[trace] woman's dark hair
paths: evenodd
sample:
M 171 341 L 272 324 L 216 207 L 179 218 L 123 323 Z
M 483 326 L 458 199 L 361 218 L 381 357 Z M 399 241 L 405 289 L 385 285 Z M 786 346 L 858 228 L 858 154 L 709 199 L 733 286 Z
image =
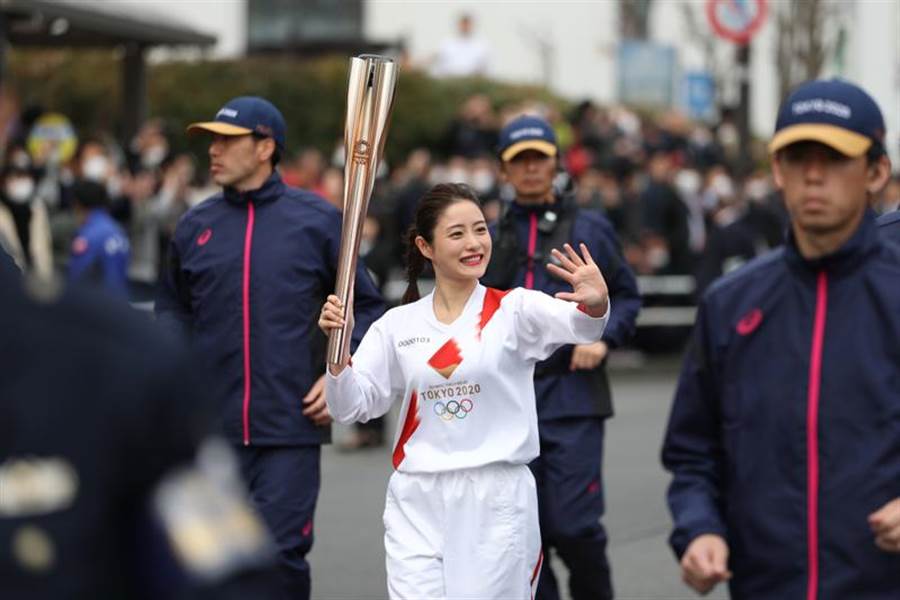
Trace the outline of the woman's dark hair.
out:
M 406 239 L 407 249 L 406 253 L 408 286 L 402 298 L 402 304 L 413 302 L 420 298 L 417 282 L 426 265 L 427 259 L 421 253 L 416 245 L 415 241 L 418 236 L 423 237 L 429 244 L 433 243 L 435 227 L 438 221 L 448 207 L 460 201 L 471 201 L 481 208 L 481 203 L 477 195 L 472 188 L 464 184 L 450 183 L 440 183 L 428 190 L 420 200 L 415 215 L 413 224 L 409 228 Z

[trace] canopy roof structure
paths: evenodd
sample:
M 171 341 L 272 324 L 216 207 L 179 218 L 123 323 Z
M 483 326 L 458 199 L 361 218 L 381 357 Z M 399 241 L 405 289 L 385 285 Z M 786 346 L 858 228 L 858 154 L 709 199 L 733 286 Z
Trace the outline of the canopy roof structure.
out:
M 77 1 L 21 0 L 0 0 L 0 14 L 5 20 L 8 41 L 17 46 L 62 47 L 113 47 L 125 44 L 137 44 L 145 47 L 181 45 L 210 46 L 216 42 L 216 37 L 190 28 L 164 14 L 149 11 L 138 2 L 115 3 L 84 0 Z
M 167 15 L 150 11 L 139 2 L 103 2 L 95 0 L 0 0 L 0 81 L 5 73 L 4 40 L 15 48 L 120 48 L 124 51 L 122 59 L 122 111 L 124 128 L 123 137 L 127 139 L 135 132 L 146 117 L 146 76 L 145 51 L 149 48 L 161 46 L 190 46 L 209 47 L 216 43 L 217 37 L 186 26 Z

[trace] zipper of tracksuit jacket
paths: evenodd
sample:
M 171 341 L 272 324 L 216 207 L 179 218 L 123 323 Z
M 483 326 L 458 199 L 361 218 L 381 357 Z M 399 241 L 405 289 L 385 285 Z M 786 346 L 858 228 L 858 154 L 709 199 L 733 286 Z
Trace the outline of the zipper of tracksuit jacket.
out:
M 818 272 L 817 283 L 816 306 L 814 321 L 810 360 L 807 411 L 807 531 L 808 569 L 807 600 L 816 600 L 818 590 L 819 568 L 818 540 L 819 536 L 818 526 L 819 484 L 819 437 L 818 432 L 822 358 L 825 332 L 827 307 L 827 276 L 825 270 Z
M 525 276 L 524 285 L 525 289 L 534 289 L 534 259 L 536 248 L 537 235 L 538 231 L 537 224 L 537 217 L 536 213 L 531 211 L 529 221 L 529 229 L 527 265 Z
M 243 344 L 244 366 L 244 389 L 242 415 L 243 429 L 243 442 L 245 446 L 250 445 L 250 430 L 249 415 L 251 392 L 250 336 L 250 278 L 252 242 L 255 214 L 254 204 L 247 194 L 247 219 L 244 244 L 243 265 L 242 301 L 243 309 Z

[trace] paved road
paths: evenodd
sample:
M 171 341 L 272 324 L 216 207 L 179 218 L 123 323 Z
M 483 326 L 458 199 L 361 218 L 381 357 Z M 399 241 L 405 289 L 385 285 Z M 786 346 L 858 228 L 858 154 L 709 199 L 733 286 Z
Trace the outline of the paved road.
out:
M 661 361 L 640 369 L 616 369 L 612 375 L 617 414 L 608 424 L 606 447 L 607 525 L 610 535 L 610 557 L 618 600 L 677 600 L 698 598 L 681 583 L 675 563 L 666 542 L 669 529 L 669 517 L 663 500 L 668 478 L 659 465 L 658 456 L 660 443 L 677 375 L 677 361 Z M 385 598 L 384 559 L 381 516 L 387 479 L 391 470 L 388 450 L 343 455 L 330 446 L 323 454 L 323 484 L 316 525 L 316 542 L 311 558 L 313 573 L 313 599 L 318 600 L 379 600 Z M 721 599 L 728 597 L 722 588 L 706 598 Z M 338 439 L 344 432 L 339 429 L 335 432 Z M 555 561 L 560 573 L 565 569 Z

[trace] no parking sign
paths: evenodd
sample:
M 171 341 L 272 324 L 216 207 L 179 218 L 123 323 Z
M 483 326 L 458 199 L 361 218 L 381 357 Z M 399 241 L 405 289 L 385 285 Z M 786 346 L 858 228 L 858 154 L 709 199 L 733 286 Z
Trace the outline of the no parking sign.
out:
M 767 14 L 767 0 L 707 0 L 707 16 L 714 31 L 718 36 L 741 45 L 747 44 L 763 25 Z

